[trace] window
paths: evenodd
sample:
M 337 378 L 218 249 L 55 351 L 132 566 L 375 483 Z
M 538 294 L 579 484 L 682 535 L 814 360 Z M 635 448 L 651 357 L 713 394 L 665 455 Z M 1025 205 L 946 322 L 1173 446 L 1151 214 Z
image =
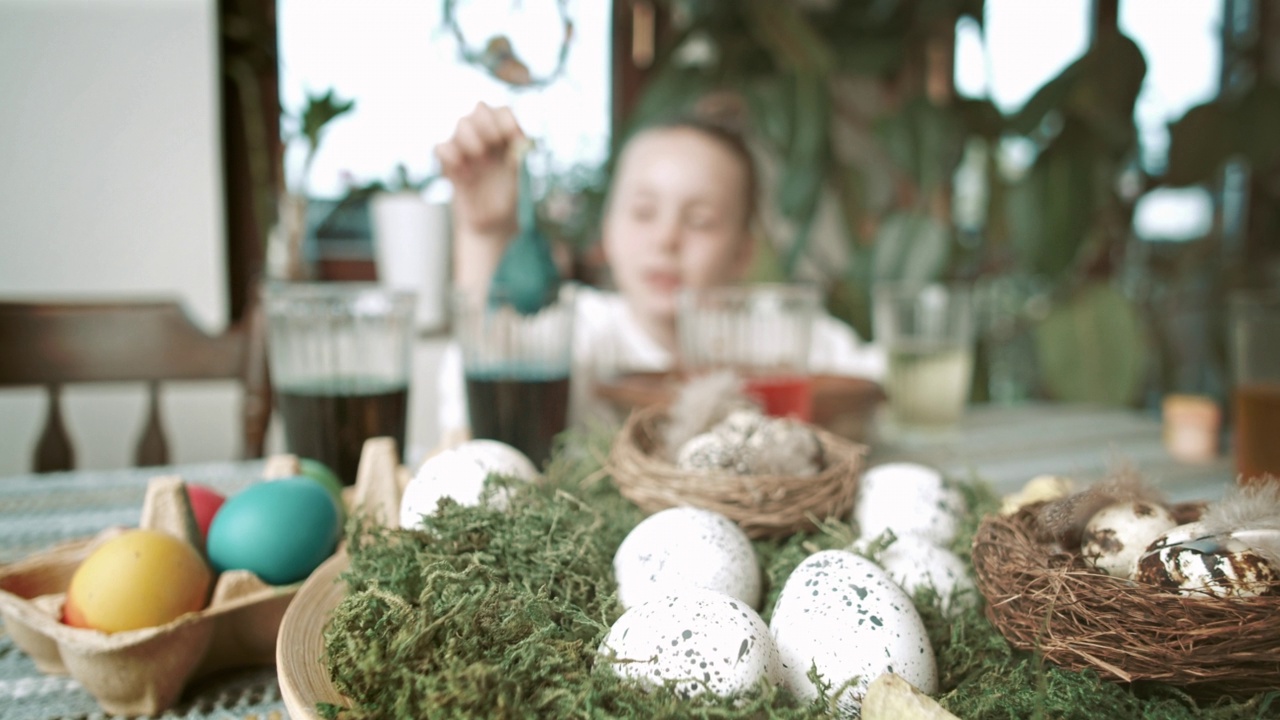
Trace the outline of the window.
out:
M 414 179 L 434 173 L 433 146 L 449 137 L 457 120 L 479 102 L 512 106 L 528 135 L 541 140 L 551 171 L 562 171 L 576 164 L 600 165 L 607 155 L 610 99 L 610 3 L 590 0 L 457 0 L 456 20 L 469 48 L 479 50 L 491 36 L 505 35 L 535 77 L 545 77 L 555 69 L 563 35 L 561 8 L 574 24 L 563 73 L 544 89 L 516 90 L 492 78 L 484 69 L 462 62 L 454 32 L 445 24 L 443 0 L 367 0 L 357 3 L 332 0 L 279 0 L 278 11 L 281 98 L 285 112 L 297 114 L 307 94 L 332 88 L 339 97 L 356 101 L 355 110 L 330 124 L 308 178 L 309 195 L 322 198 L 340 198 L 352 184 L 392 180 L 397 164 L 404 164 Z M 294 188 L 301 172 L 301 147 L 290 147 L 286 154 L 286 172 Z

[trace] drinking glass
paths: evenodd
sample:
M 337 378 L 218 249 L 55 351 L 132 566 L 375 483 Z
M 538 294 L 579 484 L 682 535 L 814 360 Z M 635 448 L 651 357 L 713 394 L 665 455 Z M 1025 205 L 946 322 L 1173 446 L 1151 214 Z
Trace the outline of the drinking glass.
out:
M 1233 402 L 1233 429 L 1236 466 L 1242 482 L 1258 479 L 1267 474 L 1280 477 L 1280 394 L 1280 290 L 1243 292 L 1235 294 L 1230 299 L 1231 346 L 1234 377 Z
M 777 284 L 761 283 L 683 290 L 679 299 L 678 340 L 682 366 L 687 373 L 696 374 L 729 368 L 742 376 L 746 392 L 760 403 L 768 414 L 779 417 L 791 416 L 807 422 L 812 420 L 812 381 L 808 366 L 813 320 L 820 306 L 820 295 L 816 286 L 799 284 Z
M 973 356 L 973 311 L 970 291 L 967 287 L 953 284 L 879 283 L 873 290 L 873 325 L 876 341 L 884 347 L 888 359 L 885 385 L 888 396 L 886 434 L 892 438 L 926 440 L 944 438 L 953 433 L 968 400 L 972 378 Z
M 536 313 L 524 315 L 510 304 L 462 291 L 453 295 L 453 330 L 462 354 L 471 437 L 498 440 L 518 449 L 540 466 L 551 456 L 554 437 L 567 428 L 575 305 L 572 285 L 562 285 L 548 304 Z
M 277 408 L 283 420 L 287 447 L 291 453 L 320 461 L 333 470 L 344 484 L 354 484 L 363 444 L 369 438 L 387 436 L 394 438 L 402 454 L 405 446 L 412 337 L 414 333 L 415 293 L 362 283 L 270 283 L 263 290 L 268 329 L 268 357 Z

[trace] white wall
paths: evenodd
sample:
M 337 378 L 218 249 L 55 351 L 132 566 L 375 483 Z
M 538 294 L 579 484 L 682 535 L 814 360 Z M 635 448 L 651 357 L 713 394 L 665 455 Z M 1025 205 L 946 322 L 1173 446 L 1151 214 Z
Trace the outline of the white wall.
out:
M 113 297 L 175 295 L 183 298 L 195 320 L 208 331 L 220 330 L 226 315 L 225 271 L 217 87 L 214 0 L 0 0 L 0 247 L 0 297 L 13 298 Z M 144 419 L 144 394 L 131 386 L 69 389 L 65 409 L 82 468 L 127 466 Z M 234 419 L 239 395 L 232 384 L 187 384 L 168 392 L 163 402 L 175 461 L 230 459 L 237 449 Z M 0 391 L 0 476 L 26 470 L 45 407 L 42 392 L 34 389 Z M 0 348 L 0 352 L 20 352 L 22 348 Z

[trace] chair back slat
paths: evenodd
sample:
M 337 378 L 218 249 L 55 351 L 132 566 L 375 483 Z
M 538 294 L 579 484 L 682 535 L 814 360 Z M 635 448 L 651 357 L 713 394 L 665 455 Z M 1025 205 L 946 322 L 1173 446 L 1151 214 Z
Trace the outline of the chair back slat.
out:
M 253 301 L 242 320 L 218 335 L 208 335 L 193 324 L 179 302 L 171 300 L 115 302 L 0 302 L 0 387 L 44 385 L 49 388 L 50 407 L 38 444 L 34 466 L 38 472 L 73 467 L 74 453 L 62 418 L 59 387 L 73 383 L 146 382 L 148 387 L 147 418 L 134 455 L 138 465 L 166 464 L 170 458 L 159 406 L 159 382 L 177 380 L 236 380 L 244 390 L 241 415 L 242 456 L 261 457 L 271 408 L 269 381 L 266 368 L 265 323 L 259 303 Z
M 68 433 L 63 422 L 61 408 L 61 387 L 55 383 L 47 387 L 48 405 L 45 421 L 36 449 L 33 460 L 33 468 L 38 472 L 69 470 L 74 467 L 74 450 Z

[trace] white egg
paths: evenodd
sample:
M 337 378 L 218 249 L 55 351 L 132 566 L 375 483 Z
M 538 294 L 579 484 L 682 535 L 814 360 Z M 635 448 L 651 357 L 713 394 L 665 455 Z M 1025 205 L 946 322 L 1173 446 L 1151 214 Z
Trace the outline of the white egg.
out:
M 976 590 L 968 569 L 959 556 L 947 549 L 940 547 L 917 535 L 908 535 L 897 538 L 888 548 L 881 551 L 878 557 L 879 564 L 885 571 L 908 595 L 913 597 L 921 587 L 932 587 L 939 595 L 939 605 L 948 616 L 953 616 L 965 607 L 971 607 L 976 600 Z
M 620 602 L 624 608 L 631 608 L 657 598 L 683 593 L 686 589 L 697 588 L 713 590 L 738 599 L 753 607 L 759 607 L 762 581 L 759 564 L 750 541 L 737 525 L 721 514 L 708 510 L 690 507 L 678 507 L 661 511 L 640 522 L 625 538 L 615 554 L 613 566 Z
M 803 701 L 817 698 L 817 688 L 806 676 L 813 666 L 839 696 L 839 712 L 844 716 L 857 716 L 868 684 L 885 672 L 894 672 L 928 695 L 937 691 L 938 677 L 935 658 L 924 624 L 908 596 L 879 566 L 867 559 L 845 550 L 825 550 L 810 556 L 789 576 L 778 598 L 770 625 L 782 664 L 782 682 Z
M 1175 518 L 1163 505 L 1142 501 L 1125 501 L 1110 505 L 1097 512 L 1088 520 L 1081 537 L 1081 553 L 1085 560 L 1098 569 L 1114 577 L 1131 578 L 1136 560 L 1158 536 L 1177 525 Z
M 754 610 L 738 599 L 708 590 L 684 590 L 680 594 L 656 599 L 628 610 L 613 625 L 600 647 L 601 661 L 607 663 L 619 676 L 637 679 L 649 686 L 670 685 L 674 691 L 687 698 L 706 692 L 728 697 L 750 689 L 763 679 L 775 684 L 779 680 L 780 662 L 769 629 Z
M 899 537 L 916 534 L 939 546 L 946 546 L 955 540 L 958 529 L 958 518 L 965 510 L 965 502 L 962 495 L 955 489 L 946 485 L 940 473 L 929 467 L 912 463 L 888 463 L 871 468 L 862 475 L 853 515 L 862 537 L 873 538 L 889 528 Z
M 530 482 L 535 481 L 539 476 L 536 466 L 525 454 L 511 445 L 493 439 L 473 439 L 458 445 L 453 450 L 476 461 L 486 468 L 489 472 Z
M 1272 583 L 1280 579 L 1280 568 L 1275 568 L 1261 555 L 1244 543 L 1234 538 L 1209 535 L 1202 523 L 1194 522 L 1172 528 L 1157 538 L 1135 562 L 1134 578 L 1138 581 L 1171 590 L 1183 595 L 1204 595 L 1221 598 L 1248 597 L 1272 593 Z
M 506 444 L 491 440 L 472 440 L 429 458 L 419 469 L 402 494 L 400 506 L 400 526 L 407 529 L 420 528 L 422 516 L 434 514 L 441 499 L 447 496 L 463 506 L 477 506 L 484 502 L 495 509 L 506 509 L 509 493 L 506 488 L 496 488 L 486 494 L 485 483 L 491 474 L 532 481 L 538 476 L 534 465 L 519 451 Z

